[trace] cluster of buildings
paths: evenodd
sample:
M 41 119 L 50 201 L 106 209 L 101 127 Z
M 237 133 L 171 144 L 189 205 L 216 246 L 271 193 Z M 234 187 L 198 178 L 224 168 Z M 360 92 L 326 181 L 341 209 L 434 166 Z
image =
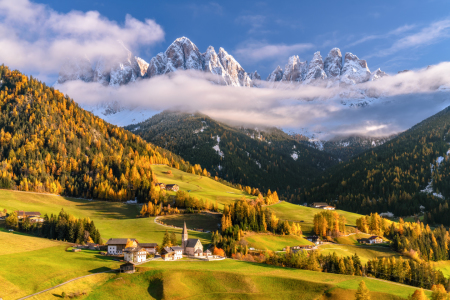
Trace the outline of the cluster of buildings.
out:
M 328 210 L 335 210 L 335 207 L 333 206 L 331 206 L 324 202 L 316 202 L 312 203 L 311 207 L 316 208 Z
M 361 244 L 376 244 L 383 243 L 383 239 L 381 237 L 377 236 L 370 236 L 372 237 L 359 239 L 357 241 Z
M 159 186 L 160 188 L 160 189 L 164 190 L 177 192 L 179 190 L 179 186 L 176 184 L 167 184 L 167 185 L 163 183 L 155 183 L 155 186 Z
M 124 260 L 126 263 L 120 266 L 121 272 L 132 273 L 135 271 L 135 264 L 145 262 L 147 259 L 147 254 L 157 254 L 158 245 L 155 243 L 139 243 L 139 241 L 135 239 L 121 238 L 110 238 L 107 243 L 107 253 L 111 255 L 124 255 Z M 165 261 L 172 261 L 180 259 L 184 256 L 203 258 L 207 258 L 213 254 L 208 250 L 203 252 L 203 245 L 199 239 L 189 239 L 186 224 L 185 222 L 181 237 L 182 244 L 179 246 L 163 247 L 160 251 L 161 258 Z
M 41 217 L 41 213 L 39 212 L 32 212 L 22 211 L 20 210 L 15 212 L 19 221 L 22 221 L 26 219 L 27 218 L 29 219 L 31 223 L 40 223 L 44 222 L 44 218 Z M 0 215 L 0 219 L 5 219 L 10 215 L 1 213 Z

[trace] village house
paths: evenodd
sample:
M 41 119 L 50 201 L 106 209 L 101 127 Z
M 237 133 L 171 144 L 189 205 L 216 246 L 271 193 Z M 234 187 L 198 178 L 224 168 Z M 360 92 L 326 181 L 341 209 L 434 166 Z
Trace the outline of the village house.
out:
M 168 191 L 172 191 L 177 192 L 179 190 L 179 186 L 175 184 L 169 184 L 167 185 L 166 186 L 166 190 Z
M 108 247 L 107 249 L 107 253 L 113 255 L 118 255 L 122 254 L 127 244 L 128 239 L 126 238 L 110 238 L 106 243 Z M 133 246 L 136 247 L 138 242 L 136 239 L 129 239 L 133 242 Z
M 309 236 L 305 237 L 305 239 L 317 245 L 322 244 L 322 242 L 319 236 L 313 235 L 314 236 Z
M 161 190 L 162 190 L 166 189 L 166 185 L 163 183 L 155 183 L 155 186 L 159 186 Z
M 295 246 L 291 248 L 292 253 L 298 253 L 296 252 L 303 251 L 312 250 L 316 248 L 314 245 L 297 245 L 299 246 Z
M 182 233 L 182 242 L 183 254 L 191 256 L 203 256 L 203 246 L 200 240 L 198 239 L 189 239 L 188 237 L 188 233 L 185 221 L 184 223 L 184 227 Z
M 136 263 L 145 262 L 147 257 L 147 251 L 144 249 L 140 247 L 129 247 L 123 250 L 124 258 L 125 261 L 132 262 Z
M 364 244 L 374 244 L 383 243 L 383 239 L 381 237 L 377 236 L 372 236 L 368 238 L 363 238 L 358 240 L 359 243 Z
M 312 203 L 311 207 L 316 208 L 320 208 L 328 206 L 328 204 L 324 202 L 316 202 Z
M 322 209 L 329 210 L 335 210 L 335 207 L 327 205 L 327 206 L 322 207 Z
M 139 243 L 138 246 L 144 249 L 150 254 L 156 254 L 156 250 L 158 245 L 156 244 L 158 243 Z
M 44 222 L 44 218 L 39 217 L 35 216 L 34 217 L 30 217 L 29 219 L 31 223 L 42 223 Z
M 166 261 L 170 260 L 174 260 L 181 259 L 183 254 L 183 248 L 178 246 L 174 246 L 172 247 L 164 247 L 161 251 L 161 258 Z
M 41 213 L 39 212 L 30 212 L 20 211 L 16 211 L 17 216 L 19 220 L 23 219 L 29 217 L 27 218 L 36 217 L 40 217 L 41 215 Z

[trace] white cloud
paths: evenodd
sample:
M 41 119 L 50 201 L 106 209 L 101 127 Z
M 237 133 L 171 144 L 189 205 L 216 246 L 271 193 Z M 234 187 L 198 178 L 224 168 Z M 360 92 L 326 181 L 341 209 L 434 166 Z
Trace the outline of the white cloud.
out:
M 306 50 L 310 50 L 314 45 L 310 43 L 301 43 L 288 45 L 282 44 L 270 44 L 263 42 L 248 42 L 241 45 L 235 50 L 235 56 L 239 59 L 248 63 L 252 63 L 265 60 L 276 59 L 282 57 L 287 57 L 292 55 L 296 55 L 300 54 Z
M 432 23 L 428 26 L 423 28 L 419 31 L 415 33 L 411 34 L 399 39 L 390 47 L 386 49 L 380 51 L 374 56 L 387 56 L 402 50 L 420 47 L 427 46 L 431 44 L 439 42 L 450 37 L 450 19 L 446 19 Z
M 380 39 L 384 39 L 389 38 L 393 36 L 399 35 L 411 30 L 417 26 L 414 25 L 405 25 L 397 28 L 384 34 L 374 35 L 367 35 L 362 38 L 347 45 L 347 47 L 351 47 L 360 44 L 373 40 Z
M 138 110 L 160 111 L 166 109 L 177 109 L 185 111 L 199 111 L 221 121 L 235 124 L 261 127 L 274 126 L 297 132 L 302 128 L 307 128 L 311 132 L 322 132 L 318 137 L 325 138 L 344 135 L 358 135 L 383 136 L 395 133 L 406 129 L 450 105 L 450 92 L 437 91 L 438 86 L 450 86 L 450 63 L 443 63 L 426 70 L 404 73 L 346 88 L 337 86 L 330 88 L 315 86 L 278 83 L 276 88 L 271 88 L 269 83 L 261 82 L 261 88 L 237 88 L 211 84 L 215 76 L 204 72 L 188 71 L 179 71 L 147 80 L 143 80 L 114 89 L 101 86 L 96 83 L 68 82 L 58 88 L 64 93 L 69 95 L 82 105 L 92 106 L 105 101 L 114 101 Z M 349 107 L 340 102 L 349 100 L 356 101 L 374 101 L 367 107 Z M 359 94 L 364 89 L 372 98 Z
M 0 62 L 14 68 L 18 68 L 25 72 L 34 73 L 51 73 L 58 72 L 59 68 L 68 57 L 85 56 L 92 58 L 102 55 L 120 55 L 123 51 L 117 42 L 120 41 L 129 48 L 135 50 L 143 46 L 149 46 L 164 39 L 164 30 L 153 20 L 147 19 L 143 22 L 129 15 L 125 15 L 125 23 L 121 25 L 106 18 L 96 11 L 81 12 L 77 11 L 71 11 L 67 13 L 59 13 L 44 5 L 33 3 L 27 0 L 0 0 Z

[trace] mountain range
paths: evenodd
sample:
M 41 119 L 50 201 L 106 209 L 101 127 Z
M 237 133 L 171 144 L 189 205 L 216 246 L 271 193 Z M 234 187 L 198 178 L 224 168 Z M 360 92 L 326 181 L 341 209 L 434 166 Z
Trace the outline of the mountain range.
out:
M 257 87 L 261 77 L 257 71 L 247 73 L 234 57 L 221 47 L 217 53 L 211 45 L 203 54 L 192 41 L 185 37 L 176 39 L 165 52 L 161 52 L 151 59 L 149 63 L 139 57 L 135 56 L 123 45 L 117 45 L 123 49 L 123 55 L 119 57 L 102 57 L 96 61 L 94 68 L 91 61 L 84 57 L 69 58 L 61 68 L 58 78 L 58 84 L 71 80 L 82 80 L 86 82 L 98 82 L 105 85 L 114 86 L 119 86 L 142 79 L 170 73 L 179 70 L 193 70 L 202 71 L 217 75 L 217 84 L 247 87 Z M 336 84 L 353 85 L 371 80 L 375 80 L 388 75 L 379 69 L 371 73 L 365 60 L 360 59 L 348 51 L 343 58 L 339 48 L 332 48 L 324 61 L 319 51 L 315 52 L 311 61 L 301 61 L 297 55 L 291 56 L 283 69 L 279 66 L 267 77 L 266 81 L 271 82 L 281 81 L 286 82 L 300 82 L 304 84 L 310 84 L 320 80 L 328 80 L 330 84 Z

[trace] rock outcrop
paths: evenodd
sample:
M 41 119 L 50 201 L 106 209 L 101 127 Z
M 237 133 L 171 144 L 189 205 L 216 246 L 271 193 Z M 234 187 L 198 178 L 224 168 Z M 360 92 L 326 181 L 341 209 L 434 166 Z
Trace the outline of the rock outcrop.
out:
M 326 74 L 328 78 L 337 77 L 339 77 L 341 73 L 342 65 L 342 56 L 341 52 L 339 48 L 333 48 L 329 53 L 326 58 L 324 62 L 324 69 Z
M 368 81 L 370 78 L 371 73 L 369 69 L 365 60 L 361 60 L 355 55 L 348 52 L 345 54 L 344 65 L 341 72 L 341 81 L 345 84 L 352 84 L 352 85 Z
M 271 73 L 269 75 L 266 80 L 270 82 L 274 82 L 281 81 L 283 78 L 283 71 L 280 66 L 276 66 L 278 67 Z
M 304 81 L 306 84 L 316 80 L 328 78 L 324 70 L 324 65 L 322 57 L 319 51 L 317 51 L 316 53 L 315 51 L 313 58 L 309 64 L 308 67 L 306 75 Z
M 282 80 L 282 81 L 293 82 L 299 82 L 304 80 L 306 76 L 307 70 L 307 62 L 301 62 L 298 56 L 294 55 L 289 58 L 288 62 L 289 63 L 285 65 L 285 69 L 283 73 Z
M 81 80 L 87 82 L 93 81 L 94 77 L 94 72 L 92 68 L 91 62 L 86 58 L 82 58 L 68 59 L 61 68 L 58 77 L 58 83 L 62 84 L 67 81 L 76 80 Z

